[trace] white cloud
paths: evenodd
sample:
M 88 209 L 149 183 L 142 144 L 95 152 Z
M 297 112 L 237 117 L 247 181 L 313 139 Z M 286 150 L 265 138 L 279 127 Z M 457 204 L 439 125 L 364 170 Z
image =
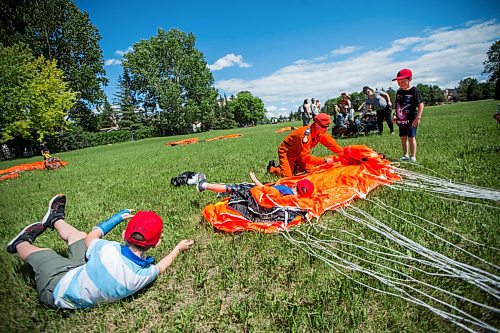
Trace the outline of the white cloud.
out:
M 133 51 L 133 50 L 132 46 L 130 46 L 125 50 L 117 50 L 116 49 L 115 54 L 122 56 L 132 51 Z
M 268 114 L 267 116 L 270 117 L 278 117 L 281 115 L 289 115 L 290 111 L 287 107 L 279 107 L 272 105 L 266 107 L 266 110 Z
M 232 53 L 230 53 L 221 58 L 216 61 L 211 65 L 208 65 L 208 68 L 213 71 L 217 71 L 222 69 L 224 68 L 236 66 L 244 68 L 251 67 L 251 65 L 243 61 L 243 57 L 240 55 L 236 55 Z
M 397 87 L 391 80 L 400 68 L 411 68 L 414 74 L 414 83 L 435 84 L 443 88 L 457 87 L 459 81 L 468 76 L 479 77 L 484 69 L 483 64 L 487 51 L 492 43 L 500 38 L 500 25 L 494 20 L 484 22 L 468 23 L 460 27 L 447 27 L 425 32 L 418 36 L 411 36 L 390 42 L 388 47 L 356 54 L 346 59 L 337 60 L 331 57 L 324 57 L 320 55 L 309 60 L 301 59 L 283 67 L 272 73 L 253 80 L 246 80 L 235 78 L 217 81 L 215 87 L 228 93 L 236 93 L 246 89 L 262 99 L 271 115 L 287 114 L 291 111 L 295 111 L 304 98 L 316 97 L 323 101 L 338 96 L 341 91 L 360 91 L 364 85 L 380 88 Z M 353 46 L 346 46 L 330 52 L 330 55 L 348 54 L 359 49 Z M 270 107 L 281 104 L 280 110 Z
M 119 59 L 114 59 L 114 58 L 112 59 L 107 59 L 105 62 L 105 66 L 108 66 L 119 65 L 123 62 Z
M 340 55 L 349 54 L 354 52 L 359 49 L 358 47 L 354 46 L 342 46 L 338 49 L 334 50 L 329 53 L 334 56 L 336 55 Z

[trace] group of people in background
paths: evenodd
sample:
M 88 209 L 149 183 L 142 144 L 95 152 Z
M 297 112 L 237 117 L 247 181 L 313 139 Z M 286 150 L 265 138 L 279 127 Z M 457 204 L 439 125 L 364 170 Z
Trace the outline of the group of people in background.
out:
M 424 106 L 420 91 L 415 87 L 411 85 L 412 73 L 410 69 L 401 69 L 393 80 L 398 82 L 399 88 L 396 95 L 394 116 L 392 112 L 392 104 L 391 97 L 386 92 L 374 89 L 368 86 L 364 86 L 362 91 L 365 96 L 365 100 L 358 109 L 362 113 L 355 116 L 350 95 L 342 91 L 340 100 L 336 106 L 335 122 L 331 132 L 334 137 L 348 136 L 352 134 L 366 133 L 372 130 L 377 130 L 378 134 L 382 135 L 384 130 L 384 121 L 387 125 L 391 134 L 394 134 L 394 124 L 398 125 L 403 153 L 402 161 L 416 162 L 416 134 Z M 311 103 L 306 99 L 300 109 L 304 127 L 320 112 L 320 102 L 312 98 Z M 373 109 L 376 113 L 376 117 L 371 113 Z
M 305 99 L 303 103 L 299 108 L 300 113 L 303 124 L 303 126 L 307 126 L 315 116 L 319 113 L 321 109 L 321 105 L 320 101 L 315 98 L 311 98 L 311 100 L 309 103 L 309 99 Z

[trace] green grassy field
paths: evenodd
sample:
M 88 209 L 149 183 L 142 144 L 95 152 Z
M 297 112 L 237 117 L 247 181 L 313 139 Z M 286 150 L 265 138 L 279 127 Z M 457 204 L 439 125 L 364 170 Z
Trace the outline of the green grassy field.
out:
M 31 269 L 16 257 L 0 250 L 1 267 L 0 282 L 0 325 L 3 332 L 43 331 L 238 332 L 452 332 L 461 330 L 420 306 L 370 290 L 337 273 L 323 262 L 298 249 L 281 236 L 255 233 L 226 234 L 214 231 L 202 218 L 201 212 L 204 206 L 217 200 L 214 193 L 199 193 L 192 187 L 170 187 L 170 178 L 186 170 L 202 171 L 214 182 L 248 182 L 248 172 L 253 170 L 261 181 L 276 180 L 265 172 L 266 161 L 276 158 L 277 146 L 288 133 L 273 133 L 289 123 L 165 138 L 158 138 L 91 148 L 58 154 L 69 166 L 54 172 L 24 172 L 20 178 L 0 183 L 0 242 L 3 246 L 27 224 L 42 219 L 48 201 L 54 194 L 65 193 L 68 198 L 66 218 L 69 223 L 86 231 L 121 209 L 154 210 L 164 218 L 165 226 L 161 245 L 151 253 L 157 259 L 166 254 L 183 238 L 193 238 L 197 242 L 192 249 L 180 255 L 165 275 L 159 277 L 151 287 L 127 300 L 80 311 L 55 311 L 44 308 L 37 300 Z M 426 108 L 418 133 L 418 166 L 411 169 L 432 175 L 431 169 L 440 176 L 455 181 L 499 189 L 499 127 L 492 118 L 497 101 L 481 101 Z M 370 193 L 369 198 L 377 198 L 390 205 L 433 221 L 478 242 L 500 248 L 498 203 L 475 200 L 495 207 L 491 208 L 440 199 L 426 193 L 380 188 Z M 352 204 L 368 212 L 396 230 L 424 245 L 455 259 L 486 269 L 498 275 L 496 271 L 433 238 L 414 226 L 403 223 L 367 201 L 358 200 Z M 330 228 L 330 236 L 353 242 L 353 237 L 334 230 L 343 230 L 372 241 L 396 248 L 391 242 L 333 211 L 313 222 Z M 464 281 L 424 275 L 408 268 L 407 273 L 429 283 L 443 287 L 492 306 L 498 306 L 498 302 Z M 364 144 L 386 155 L 388 159 L 395 161 L 402 155 L 398 135 L 391 136 L 386 128 L 384 135 L 337 140 L 341 145 Z M 493 263 L 500 265 L 498 252 L 488 247 L 476 246 L 438 228 L 425 226 L 430 230 Z M 203 139 L 231 133 L 242 133 L 241 138 L 171 147 L 164 146 L 165 142 L 192 137 Z M 500 328 L 499 316 L 450 298 L 445 300 Z M 66 247 L 54 232 L 47 231 L 35 244 L 65 253 Z M 364 275 L 346 270 L 356 280 L 381 289 L 386 287 Z M 0 162 L 0 169 L 42 159 L 37 158 Z M 106 239 L 118 240 L 125 226 L 120 224 Z M 326 149 L 317 147 L 314 154 L 327 155 Z M 298 230 L 306 230 L 308 225 L 301 225 Z

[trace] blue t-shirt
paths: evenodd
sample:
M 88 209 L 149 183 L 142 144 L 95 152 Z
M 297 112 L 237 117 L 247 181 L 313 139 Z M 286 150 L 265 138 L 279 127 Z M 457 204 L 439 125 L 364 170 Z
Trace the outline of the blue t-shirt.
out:
M 294 195 L 294 194 L 293 190 L 289 187 L 284 185 L 273 185 L 272 187 L 276 188 L 280 193 L 281 195 L 285 196 L 290 195 Z

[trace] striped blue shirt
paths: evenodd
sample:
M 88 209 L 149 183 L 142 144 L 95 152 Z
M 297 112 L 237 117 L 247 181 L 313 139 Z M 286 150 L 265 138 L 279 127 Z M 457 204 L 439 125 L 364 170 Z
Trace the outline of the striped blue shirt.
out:
M 55 306 L 59 308 L 70 309 L 91 307 L 99 303 L 113 302 L 133 294 L 152 282 L 157 277 L 159 270 L 156 265 L 148 265 L 142 266 L 122 254 L 121 243 L 99 239 L 92 241 L 86 252 L 87 263 L 72 269 L 63 276 L 56 286 L 53 293 Z

